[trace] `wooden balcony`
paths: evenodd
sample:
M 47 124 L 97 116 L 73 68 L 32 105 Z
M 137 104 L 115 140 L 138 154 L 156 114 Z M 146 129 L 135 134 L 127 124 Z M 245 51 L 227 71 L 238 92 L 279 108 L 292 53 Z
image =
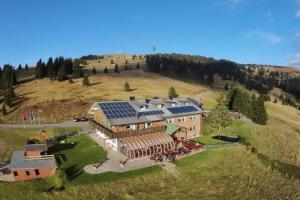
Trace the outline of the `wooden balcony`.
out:
M 111 138 L 123 138 L 131 136 L 143 135 L 148 134 L 159 132 L 163 132 L 166 130 L 166 126 L 153 127 L 151 128 L 136 130 L 131 130 L 118 132 L 114 132 L 111 130 L 107 128 L 93 120 L 90 120 L 90 125 L 97 129 L 106 135 Z

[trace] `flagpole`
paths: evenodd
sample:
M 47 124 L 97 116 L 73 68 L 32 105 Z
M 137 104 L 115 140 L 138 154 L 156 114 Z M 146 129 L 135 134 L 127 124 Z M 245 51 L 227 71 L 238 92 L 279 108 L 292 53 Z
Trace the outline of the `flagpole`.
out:
M 22 109 L 22 113 L 21 114 L 23 123 L 23 127 L 25 130 L 25 122 L 24 115 L 23 106 Z

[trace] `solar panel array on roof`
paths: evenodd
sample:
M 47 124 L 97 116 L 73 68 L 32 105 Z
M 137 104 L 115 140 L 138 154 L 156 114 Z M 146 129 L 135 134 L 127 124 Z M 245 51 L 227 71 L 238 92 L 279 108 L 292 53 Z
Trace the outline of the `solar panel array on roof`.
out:
M 164 114 L 165 113 L 161 110 L 155 110 L 153 111 L 139 112 L 139 116 L 143 116 L 154 115 Z
M 100 103 L 100 106 L 102 110 L 108 119 L 118 118 L 131 117 L 135 116 L 136 114 L 136 112 L 128 102 L 110 102 L 108 103 Z
M 191 106 L 183 106 L 181 107 L 175 107 L 167 108 L 172 114 L 185 113 L 193 112 L 198 111 L 195 107 Z

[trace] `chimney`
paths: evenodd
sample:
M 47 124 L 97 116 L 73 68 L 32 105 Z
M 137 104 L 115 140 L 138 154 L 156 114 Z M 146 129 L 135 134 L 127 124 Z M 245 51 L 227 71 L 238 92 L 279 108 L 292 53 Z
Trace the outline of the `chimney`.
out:
M 134 101 L 135 100 L 135 96 L 130 96 L 129 99 L 130 101 Z

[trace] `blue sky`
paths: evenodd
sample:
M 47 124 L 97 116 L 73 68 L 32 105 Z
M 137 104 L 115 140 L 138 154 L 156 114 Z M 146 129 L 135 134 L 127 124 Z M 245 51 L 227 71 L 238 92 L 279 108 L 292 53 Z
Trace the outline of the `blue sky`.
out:
M 39 58 L 46 59 L 51 56 L 77 57 L 89 54 L 106 54 L 122 52 L 127 53 L 151 53 L 152 45 L 156 44 L 158 53 L 171 52 L 193 54 L 228 59 L 242 63 L 255 63 L 300 66 L 300 0 L 180 0 L 102 0 L 79 1 L 75 0 L 51 0 L 46 1 L 36 0 L 0 0 L 0 65 L 7 63 L 15 65 L 28 63 L 34 65 Z

